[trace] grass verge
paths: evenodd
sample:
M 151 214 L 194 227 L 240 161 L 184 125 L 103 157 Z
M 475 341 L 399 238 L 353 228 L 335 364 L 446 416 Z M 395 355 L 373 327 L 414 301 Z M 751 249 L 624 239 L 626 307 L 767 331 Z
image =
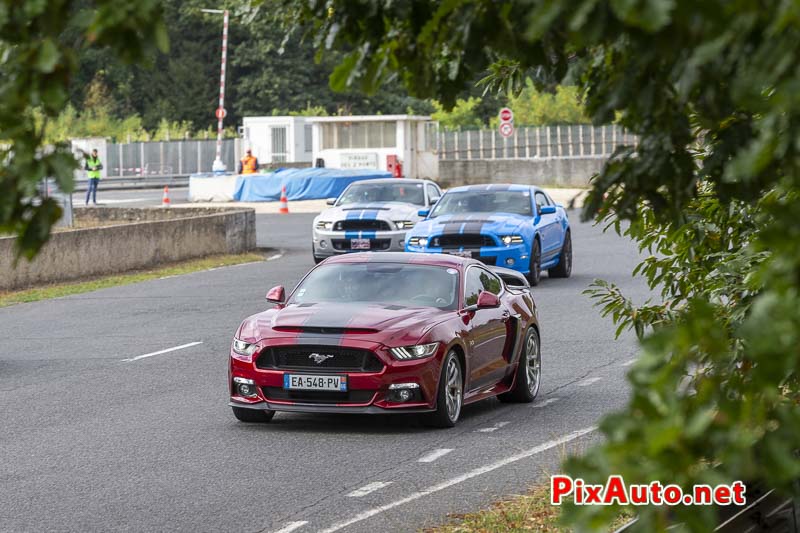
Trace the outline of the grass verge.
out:
M 561 507 L 550 505 L 549 485 L 541 485 L 532 489 L 526 494 L 495 503 L 488 509 L 463 515 L 452 515 L 453 523 L 425 530 L 425 533 L 509 533 L 528 532 L 559 533 L 572 531 L 559 523 Z M 633 513 L 626 511 L 620 515 L 608 531 L 614 531 L 633 518 Z
M 100 289 L 130 284 L 169 276 L 173 276 L 239 264 L 263 261 L 265 256 L 257 253 L 246 253 L 244 254 L 229 254 L 212 256 L 163 265 L 152 269 L 139 270 L 80 281 L 53 284 L 15 291 L 5 292 L 0 292 L 0 307 L 84 293 Z

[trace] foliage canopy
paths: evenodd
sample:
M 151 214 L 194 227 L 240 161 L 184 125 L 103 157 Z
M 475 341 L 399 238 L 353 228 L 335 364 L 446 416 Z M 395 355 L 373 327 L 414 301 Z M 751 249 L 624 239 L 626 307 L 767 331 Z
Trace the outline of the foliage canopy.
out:
M 732 2 L 725 0 L 526 0 L 498 2 L 491 0 L 328 1 L 285 0 L 288 25 L 311 26 L 310 36 L 319 49 L 347 52 L 329 81 L 334 88 L 374 91 L 383 81 L 397 77 L 415 97 L 435 98 L 449 107 L 477 75 L 488 72 L 481 84 L 493 90 L 519 92 L 528 76 L 542 89 L 561 83 L 579 85 L 589 118 L 598 125 L 615 120 L 640 138 L 639 145 L 620 148 L 595 181 L 583 215 L 622 229 L 651 254 L 636 271 L 661 293 L 657 300 L 636 306 L 615 287 L 600 281 L 589 291 L 621 328 L 633 327 L 642 339 L 642 356 L 629 374 L 633 396 L 626 409 L 603 420 L 605 443 L 565 465 L 571 473 L 599 483 L 612 473 L 624 474 L 627 482 L 674 481 L 684 486 L 745 478 L 790 492 L 800 473 L 800 411 L 798 407 L 800 342 L 800 4 L 794 1 Z M 572 508 L 568 518 L 573 526 L 595 529 L 607 524 L 617 511 L 611 507 Z M 712 530 L 713 510 L 677 507 L 668 510 L 695 531 Z M 667 508 L 651 507 L 640 510 L 640 530 L 663 530 L 667 525 Z

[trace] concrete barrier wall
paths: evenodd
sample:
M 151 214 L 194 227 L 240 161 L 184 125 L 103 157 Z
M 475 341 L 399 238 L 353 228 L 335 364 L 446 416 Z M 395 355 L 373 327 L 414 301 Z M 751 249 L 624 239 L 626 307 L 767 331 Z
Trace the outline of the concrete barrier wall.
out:
M 515 183 L 537 185 L 547 187 L 588 187 L 590 178 L 601 171 L 607 159 L 607 156 L 591 156 L 587 157 L 573 157 L 518 159 L 474 160 L 444 160 L 439 162 L 439 176 L 438 183 L 443 187 L 452 187 L 462 185 L 485 183 Z
M 14 268 L 14 237 L 0 238 L 0 290 L 16 289 L 34 285 L 116 273 L 215 254 L 245 252 L 256 248 L 255 211 L 251 209 L 224 210 L 220 209 L 104 209 L 76 209 L 76 219 L 90 221 L 99 216 L 103 224 L 111 220 L 130 220 L 131 215 L 145 221 L 54 233 L 40 253 L 31 263 L 22 258 Z M 181 218 L 164 219 L 169 216 Z

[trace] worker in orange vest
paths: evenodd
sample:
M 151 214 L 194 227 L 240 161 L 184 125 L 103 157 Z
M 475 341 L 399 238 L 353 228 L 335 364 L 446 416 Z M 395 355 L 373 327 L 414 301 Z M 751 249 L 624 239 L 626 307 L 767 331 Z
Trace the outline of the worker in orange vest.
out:
M 252 174 L 258 172 L 258 162 L 257 158 L 252 155 L 251 149 L 247 149 L 245 157 L 243 157 L 239 163 L 238 170 L 238 174 Z

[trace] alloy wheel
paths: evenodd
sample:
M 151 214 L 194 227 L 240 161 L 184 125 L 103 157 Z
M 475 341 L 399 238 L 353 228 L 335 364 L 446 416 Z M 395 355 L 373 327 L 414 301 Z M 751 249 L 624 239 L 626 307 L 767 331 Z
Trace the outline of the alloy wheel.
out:
M 529 391 L 535 396 L 538 392 L 541 372 L 541 359 L 539 346 L 537 336 L 532 330 L 528 335 L 526 341 L 525 354 L 527 366 L 527 383 Z
M 446 389 L 445 393 L 447 413 L 451 421 L 455 421 L 459 418 L 462 402 L 462 379 L 460 367 L 456 358 L 452 357 L 448 360 L 446 372 Z

